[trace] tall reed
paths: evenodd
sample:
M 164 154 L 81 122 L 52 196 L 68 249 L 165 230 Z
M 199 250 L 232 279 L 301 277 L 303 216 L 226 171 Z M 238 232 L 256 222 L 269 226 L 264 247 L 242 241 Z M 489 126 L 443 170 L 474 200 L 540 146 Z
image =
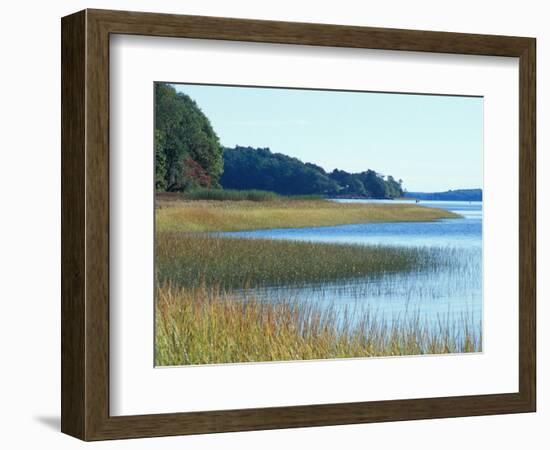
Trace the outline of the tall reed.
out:
M 441 250 L 436 249 L 381 246 L 373 245 L 369 246 L 304 242 L 282 240 L 233 238 L 202 234 L 174 233 L 157 233 L 155 258 L 158 278 L 161 283 L 170 282 L 189 287 L 205 283 L 209 285 L 217 284 L 224 288 L 237 288 L 312 283 L 351 279 L 400 272 L 424 270 L 441 266 Z M 445 251 L 445 255 L 452 256 L 452 251 Z
M 442 318 L 435 329 L 424 326 L 420 316 L 415 314 L 395 320 L 388 320 L 367 309 L 349 308 L 340 311 L 335 308 L 321 308 L 316 304 L 288 300 L 276 302 L 268 302 L 250 298 L 245 301 L 219 289 L 207 289 L 203 286 L 190 289 L 173 287 L 167 284 L 157 288 L 156 313 L 156 365 L 179 365 L 298 360 L 474 352 L 481 351 L 481 336 L 474 331 L 482 328 L 477 324 L 473 324 L 469 318 Z

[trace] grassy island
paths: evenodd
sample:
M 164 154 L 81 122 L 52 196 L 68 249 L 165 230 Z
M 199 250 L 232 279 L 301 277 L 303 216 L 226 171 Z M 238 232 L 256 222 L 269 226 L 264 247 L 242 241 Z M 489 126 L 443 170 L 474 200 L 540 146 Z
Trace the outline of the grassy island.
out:
M 157 195 L 156 214 L 157 232 L 171 231 L 186 232 L 213 232 L 251 230 L 273 228 L 296 228 L 379 222 L 397 222 L 430 221 L 448 218 L 461 217 L 449 211 L 412 204 L 390 204 L 340 203 L 323 199 L 297 199 L 281 197 L 266 201 L 236 200 L 189 200 L 177 195 Z

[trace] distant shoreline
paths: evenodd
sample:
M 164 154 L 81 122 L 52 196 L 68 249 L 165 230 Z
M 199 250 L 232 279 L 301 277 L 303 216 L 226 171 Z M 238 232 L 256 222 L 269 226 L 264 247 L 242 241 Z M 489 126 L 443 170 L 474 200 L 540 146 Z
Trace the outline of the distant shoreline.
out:
M 405 192 L 403 197 L 407 198 L 426 201 L 482 201 L 483 197 L 483 193 L 481 189 L 458 189 L 456 190 L 450 190 L 443 192 Z

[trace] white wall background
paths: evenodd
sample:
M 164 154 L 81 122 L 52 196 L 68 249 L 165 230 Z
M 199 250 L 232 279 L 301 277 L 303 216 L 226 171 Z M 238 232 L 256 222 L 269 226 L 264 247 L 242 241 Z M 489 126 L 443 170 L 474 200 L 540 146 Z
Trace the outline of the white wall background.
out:
M 550 75 L 550 14 L 544 1 L 467 0 L 444 2 L 437 0 L 407 0 L 376 2 L 341 0 L 337 2 L 282 0 L 267 2 L 240 0 L 132 0 L 84 0 L 36 2 L 22 0 L 3 4 L 0 22 L 2 64 L 0 70 L 0 178 L 2 209 L 0 225 L 0 300 L 4 308 L 0 314 L 0 347 L 2 354 L 2 369 L 0 373 L 0 445 L 9 449 L 41 447 L 59 449 L 80 448 L 86 445 L 59 432 L 60 374 L 60 17 L 87 7 L 298 21 L 480 33 L 533 36 L 538 38 L 538 225 L 539 261 L 538 306 L 539 343 L 538 347 L 539 411 L 535 414 L 466 418 L 215 435 L 134 440 L 92 444 L 95 448 L 160 449 L 179 448 L 200 449 L 359 448 L 402 448 L 415 449 L 548 448 L 550 438 L 547 429 L 550 418 L 550 391 L 546 383 L 550 358 L 549 333 L 545 327 L 550 319 L 550 310 L 544 301 L 550 294 L 550 284 L 545 274 L 550 270 L 549 245 L 550 213 L 544 209 L 550 193 L 549 156 L 544 150 L 549 144 L 550 134 L 544 124 L 550 120 L 550 91 L 546 81 Z

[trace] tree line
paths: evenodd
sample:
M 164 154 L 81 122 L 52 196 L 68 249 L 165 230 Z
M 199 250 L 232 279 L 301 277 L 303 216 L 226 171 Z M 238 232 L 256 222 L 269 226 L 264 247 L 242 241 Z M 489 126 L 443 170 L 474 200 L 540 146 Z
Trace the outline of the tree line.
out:
M 310 195 L 315 194 L 333 197 L 393 198 L 402 197 L 404 193 L 401 180 L 397 181 L 391 176 L 385 177 L 371 169 L 357 173 L 352 173 L 336 169 L 331 172 L 327 172 L 320 166 L 310 163 L 304 163 L 298 159 L 279 153 L 273 153 L 267 148 L 257 148 L 236 146 L 235 148 L 224 148 L 224 169 L 220 182 L 223 187 L 231 189 L 255 189 L 271 191 L 284 195 Z
M 223 148 L 209 120 L 194 101 L 187 95 L 176 91 L 174 87 L 165 83 L 155 83 L 155 186 L 157 191 L 188 191 L 198 187 L 236 189 L 240 190 L 251 189 L 270 191 L 285 195 L 319 195 L 337 197 L 393 198 L 404 196 L 402 181 L 389 176 L 384 176 L 370 169 L 359 173 L 351 173 L 337 169 L 327 173 L 322 167 L 279 153 L 273 153 L 267 148 L 255 148 L 247 147 Z
M 443 192 L 406 192 L 405 197 L 413 198 L 419 200 L 427 200 L 450 201 L 482 201 L 483 197 L 482 189 L 477 188 L 475 189 L 464 189 L 450 190 Z

